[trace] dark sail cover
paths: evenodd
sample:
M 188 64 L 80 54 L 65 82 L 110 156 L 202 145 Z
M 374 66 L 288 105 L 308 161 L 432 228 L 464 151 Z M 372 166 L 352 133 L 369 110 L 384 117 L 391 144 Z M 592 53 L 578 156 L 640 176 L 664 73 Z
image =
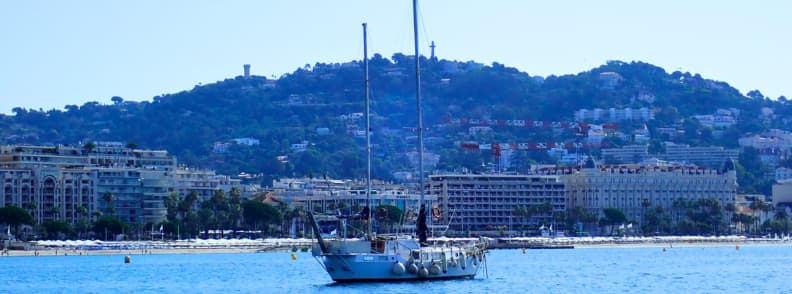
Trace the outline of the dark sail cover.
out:
M 368 206 L 365 206 L 359 214 L 359 219 L 365 220 L 369 220 L 370 211 Z
M 419 211 L 416 230 L 417 230 L 419 240 L 419 244 L 422 246 L 428 245 L 427 238 L 427 234 L 428 228 L 426 222 L 426 213 L 424 204 L 421 204 Z

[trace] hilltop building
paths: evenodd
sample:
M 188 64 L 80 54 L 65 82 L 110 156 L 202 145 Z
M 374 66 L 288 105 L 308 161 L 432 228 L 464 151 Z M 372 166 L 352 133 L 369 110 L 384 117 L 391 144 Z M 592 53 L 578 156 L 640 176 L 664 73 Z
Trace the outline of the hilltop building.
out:
M 727 149 L 718 146 L 706 147 L 694 147 L 684 144 L 677 144 L 670 142 L 665 142 L 665 154 L 661 155 L 662 159 L 666 160 L 693 164 L 709 168 L 719 168 L 726 160 L 737 160 L 739 155 L 739 150 L 735 149 Z
M 792 148 L 792 133 L 782 130 L 776 129 L 772 129 L 763 133 L 740 138 L 738 141 L 740 146 L 744 148 L 749 147 L 756 149 L 760 151 L 764 150 L 773 149 L 789 152 Z
M 605 148 L 601 150 L 601 158 L 607 162 L 612 163 L 638 163 L 648 158 L 649 157 L 648 150 L 648 145 L 628 145 L 620 148 Z
M 611 123 L 623 121 L 648 121 L 654 118 L 653 112 L 649 108 L 644 107 L 637 109 L 628 108 L 618 109 L 614 108 L 604 109 L 596 108 L 592 110 L 585 109 L 581 109 L 575 112 L 574 116 L 576 120 L 582 122 L 586 121 L 601 122 L 609 122 Z
M 781 182 L 783 181 L 792 179 L 792 169 L 788 168 L 781 167 L 776 169 L 774 174 L 776 175 L 774 177 L 776 182 Z

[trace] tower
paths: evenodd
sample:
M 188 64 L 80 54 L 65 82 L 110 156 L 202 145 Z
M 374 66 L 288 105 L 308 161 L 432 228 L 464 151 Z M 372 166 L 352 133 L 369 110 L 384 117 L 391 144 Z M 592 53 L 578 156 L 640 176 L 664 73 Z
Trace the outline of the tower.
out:
M 435 58 L 435 46 L 436 48 L 434 41 L 431 41 L 431 46 L 430 44 L 431 51 L 431 55 L 430 60 L 434 60 Z
M 250 76 L 250 64 L 245 64 L 243 65 L 244 69 L 244 78 L 249 78 Z

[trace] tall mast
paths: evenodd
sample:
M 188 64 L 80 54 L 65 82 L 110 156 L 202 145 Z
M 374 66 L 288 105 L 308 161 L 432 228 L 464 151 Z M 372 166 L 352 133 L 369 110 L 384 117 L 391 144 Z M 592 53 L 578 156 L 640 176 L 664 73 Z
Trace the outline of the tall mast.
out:
M 419 205 L 424 205 L 424 175 L 423 154 L 424 150 L 423 133 L 423 125 L 421 101 L 420 76 L 420 66 L 418 38 L 417 4 L 417 0 L 413 0 L 413 18 L 414 40 L 415 62 L 416 86 L 417 119 L 418 149 L 419 179 L 420 186 L 419 188 L 420 194 L 419 201 Z
M 370 123 L 370 102 L 369 83 L 367 49 L 367 23 L 363 23 L 364 53 L 363 61 L 364 67 L 364 86 L 365 106 L 366 128 L 366 144 L 367 164 L 366 187 L 366 205 L 369 207 L 368 212 L 368 218 L 367 235 L 368 239 L 371 239 L 372 229 L 372 225 L 371 190 L 371 153 L 370 130 L 371 130 Z

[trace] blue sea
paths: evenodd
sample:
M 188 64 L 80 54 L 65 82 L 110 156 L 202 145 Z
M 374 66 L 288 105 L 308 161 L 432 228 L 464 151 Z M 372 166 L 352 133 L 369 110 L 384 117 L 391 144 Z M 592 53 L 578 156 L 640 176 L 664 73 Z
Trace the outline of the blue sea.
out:
M 335 284 L 308 253 L 296 253 L 298 259 L 293 261 L 288 253 L 158 255 L 131 255 L 132 263 L 125 264 L 123 255 L 97 256 L 0 257 L 0 293 L 629 293 L 792 293 L 792 246 L 758 246 L 742 245 L 737 251 L 735 246 L 704 247 L 644 248 L 594 248 L 535 250 L 492 250 L 488 256 L 487 271 L 480 272 L 475 279 L 423 282 Z

